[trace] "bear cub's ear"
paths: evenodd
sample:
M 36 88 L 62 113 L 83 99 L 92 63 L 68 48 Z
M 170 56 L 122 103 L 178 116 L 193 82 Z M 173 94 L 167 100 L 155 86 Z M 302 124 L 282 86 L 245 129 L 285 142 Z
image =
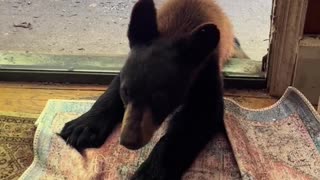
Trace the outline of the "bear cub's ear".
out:
M 191 47 L 198 56 L 206 56 L 212 52 L 216 49 L 220 40 L 220 32 L 217 27 L 216 25 L 209 23 L 207 24 L 203 24 L 197 27 L 191 34 L 190 41 L 189 39 L 190 45 Z
M 178 59 L 180 63 L 194 65 L 198 65 L 202 63 L 210 54 L 214 53 L 218 46 L 220 39 L 220 32 L 215 24 L 208 23 L 207 24 L 203 24 L 194 29 L 191 33 L 188 34 L 183 37 L 178 41 L 177 40 L 176 46 L 179 48 L 180 54 L 183 54 L 183 58 Z M 213 56 L 216 57 L 218 56 Z
M 155 7 L 153 0 L 139 0 L 134 6 L 131 15 L 131 17 L 127 34 L 129 41 L 129 45 L 131 49 L 133 46 L 146 45 L 150 44 L 153 40 L 157 38 L 159 35 L 157 24 L 156 10 Z

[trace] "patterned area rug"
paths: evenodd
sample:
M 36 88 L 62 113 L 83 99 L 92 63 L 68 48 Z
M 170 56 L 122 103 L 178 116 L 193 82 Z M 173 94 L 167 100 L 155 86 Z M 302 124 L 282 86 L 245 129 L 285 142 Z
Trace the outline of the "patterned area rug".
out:
M 25 170 L 29 167 L 32 162 L 33 158 L 33 140 L 35 129 L 34 123 L 36 120 L 37 115 L 27 115 L 8 113 L 0 113 L 0 180 L 9 180 L 18 179 Z
M 279 102 L 268 108 L 257 110 L 252 110 L 241 107 L 232 100 L 226 99 L 226 114 L 225 123 L 228 133 L 214 137 L 182 179 L 188 180 L 195 179 L 262 179 L 266 180 L 299 179 L 317 179 L 320 175 L 320 118 L 316 111 L 300 92 L 293 88 L 289 88 Z M 165 123 L 147 146 L 137 151 L 131 151 L 119 146 L 119 128 L 109 137 L 103 147 L 96 149 L 87 149 L 84 157 L 68 146 L 55 133 L 60 131 L 64 123 L 78 116 L 88 110 L 92 105 L 94 101 L 72 101 L 50 100 L 36 123 L 37 127 L 34 142 L 34 160 L 32 164 L 24 173 L 20 179 L 97 179 L 117 180 L 128 179 L 148 155 L 157 141 L 165 131 L 167 124 Z M 228 137 L 231 143 L 229 145 Z
M 226 101 L 226 114 L 225 121 L 228 137 L 230 141 L 243 179 L 261 179 L 272 180 L 297 179 L 301 180 L 312 179 L 316 180 L 320 178 L 320 116 L 308 100 L 297 90 L 293 88 L 289 88 L 278 102 L 272 106 L 264 109 L 256 110 L 252 110 L 237 106 L 232 101 Z

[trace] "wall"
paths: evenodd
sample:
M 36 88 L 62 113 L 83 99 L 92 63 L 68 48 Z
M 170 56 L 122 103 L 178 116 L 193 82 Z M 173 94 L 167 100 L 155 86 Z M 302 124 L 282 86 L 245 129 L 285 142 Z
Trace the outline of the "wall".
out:
M 320 73 L 319 69 L 320 65 L 320 39 L 311 37 L 304 37 L 304 39 L 300 42 L 299 47 L 299 52 L 297 60 L 296 65 L 293 81 L 293 86 L 300 90 L 308 99 L 312 104 L 317 105 L 319 100 L 320 92 Z

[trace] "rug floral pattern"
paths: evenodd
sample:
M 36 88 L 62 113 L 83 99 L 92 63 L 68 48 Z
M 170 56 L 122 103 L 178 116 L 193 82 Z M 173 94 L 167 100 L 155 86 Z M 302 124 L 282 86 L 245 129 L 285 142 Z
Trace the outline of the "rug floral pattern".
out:
M 32 118 L 13 116 L 0 115 L 0 176 L 0 180 L 11 180 L 18 179 L 21 175 L 32 162 L 33 158 L 33 140 L 35 129 L 34 123 L 36 119 Z
M 228 134 L 241 170 L 244 176 L 253 177 L 256 179 L 268 179 L 272 180 L 279 179 L 316 179 L 320 177 L 320 154 L 304 125 L 299 119 L 299 115 L 293 114 L 285 119 L 273 122 L 239 121 L 233 116 L 226 117 L 226 122 L 228 129 Z
M 280 100 L 271 107 L 258 110 L 252 110 L 236 106 L 230 101 L 226 101 L 226 111 L 225 124 L 228 136 L 240 170 L 243 179 L 262 179 L 267 180 L 300 179 L 319 179 L 320 175 L 320 116 L 309 102 L 297 89 L 289 88 Z
M 39 122 L 38 126 L 45 129 L 34 136 L 39 141 L 35 143 L 36 152 L 34 164 L 29 168 L 21 179 L 69 179 L 76 180 L 89 179 L 124 180 L 128 179 L 146 158 L 158 140 L 164 133 L 167 123 L 165 122 L 149 144 L 140 150 L 136 151 L 131 151 L 119 145 L 119 141 L 120 127 L 117 128 L 113 134 L 109 137 L 104 145 L 98 149 L 87 149 L 83 157 L 72 148 L 65 145 L 65 141 L 53 134 L 60 132 L 65 122 L 78 116 L 77 114 L 67 112 L 65 113 L 57 113 L 51 122 L 46 120 L 46 121 Z M 240 179 L 240 173 L 238 168 L 230 145 L 225 134 L 219 134 L 209 143 L 189 170 L 184 176 L 183 180 L 206 179 Z

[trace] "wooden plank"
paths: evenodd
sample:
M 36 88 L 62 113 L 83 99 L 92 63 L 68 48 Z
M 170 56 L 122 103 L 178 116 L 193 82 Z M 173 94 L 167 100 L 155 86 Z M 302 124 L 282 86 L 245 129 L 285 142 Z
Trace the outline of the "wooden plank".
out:
M 4 112 L 25 113 L 36 114 L 40 114 L 44 107 L 48 99 L 96 99 L 104 92 L 106 88 L 102 86 L 82 85 L 77 85 L 55 84 L 46 85 L 42 84 L 22 83 L 0 83 L 0 111 Z M 267 95 L 265 91 L 233 90 L 229 90 L 224 94 L 228 97 L 233 99 L 245 107 L 256 109 L 257 108 L 262 108 L 274 104 L 277 100 Z
M 230 98 L 234 100 L 242 106 L 247 108 L 254 109 L 258 109 L 268 107 L 272 105 L 277 102 L 277 99 L 271 98 L 262 98 L 248 97 L 244 97 L 238 96 L 240 97 L 232 97 Z
M 299 40 L 302 38 L 305 19 L 307 8 L 308 0 L 274 0 L 274 5 L 272 11 L 272 23 L 270 37 L 271 41 L 269 50 L 268 81 L 268 86 L 270 94 L 274 96 L 280 96 L 284 93 L 288 86 L 292 85 L 293 76 L 295 67 L 296 59 L 298 51 Z
M 40 114 L 45 105 L 48 99 L 95 99 L 104 92 L 102 91 L 80 90 L 62 90 L 40 89 L 18 88 L 0 88 L 0 111 L 9 112 L 14 112 L 27 113 L 36 114 Z
M 274 98 L 270 96 L 267 92 L 267 90 L 248 90 L 244 89 L 240 90 L 236 89 L 228 89 L 224 91 L 225 96 L 232 97 L 248 97 L 261 98 L 270 99 L 274 99 Z

